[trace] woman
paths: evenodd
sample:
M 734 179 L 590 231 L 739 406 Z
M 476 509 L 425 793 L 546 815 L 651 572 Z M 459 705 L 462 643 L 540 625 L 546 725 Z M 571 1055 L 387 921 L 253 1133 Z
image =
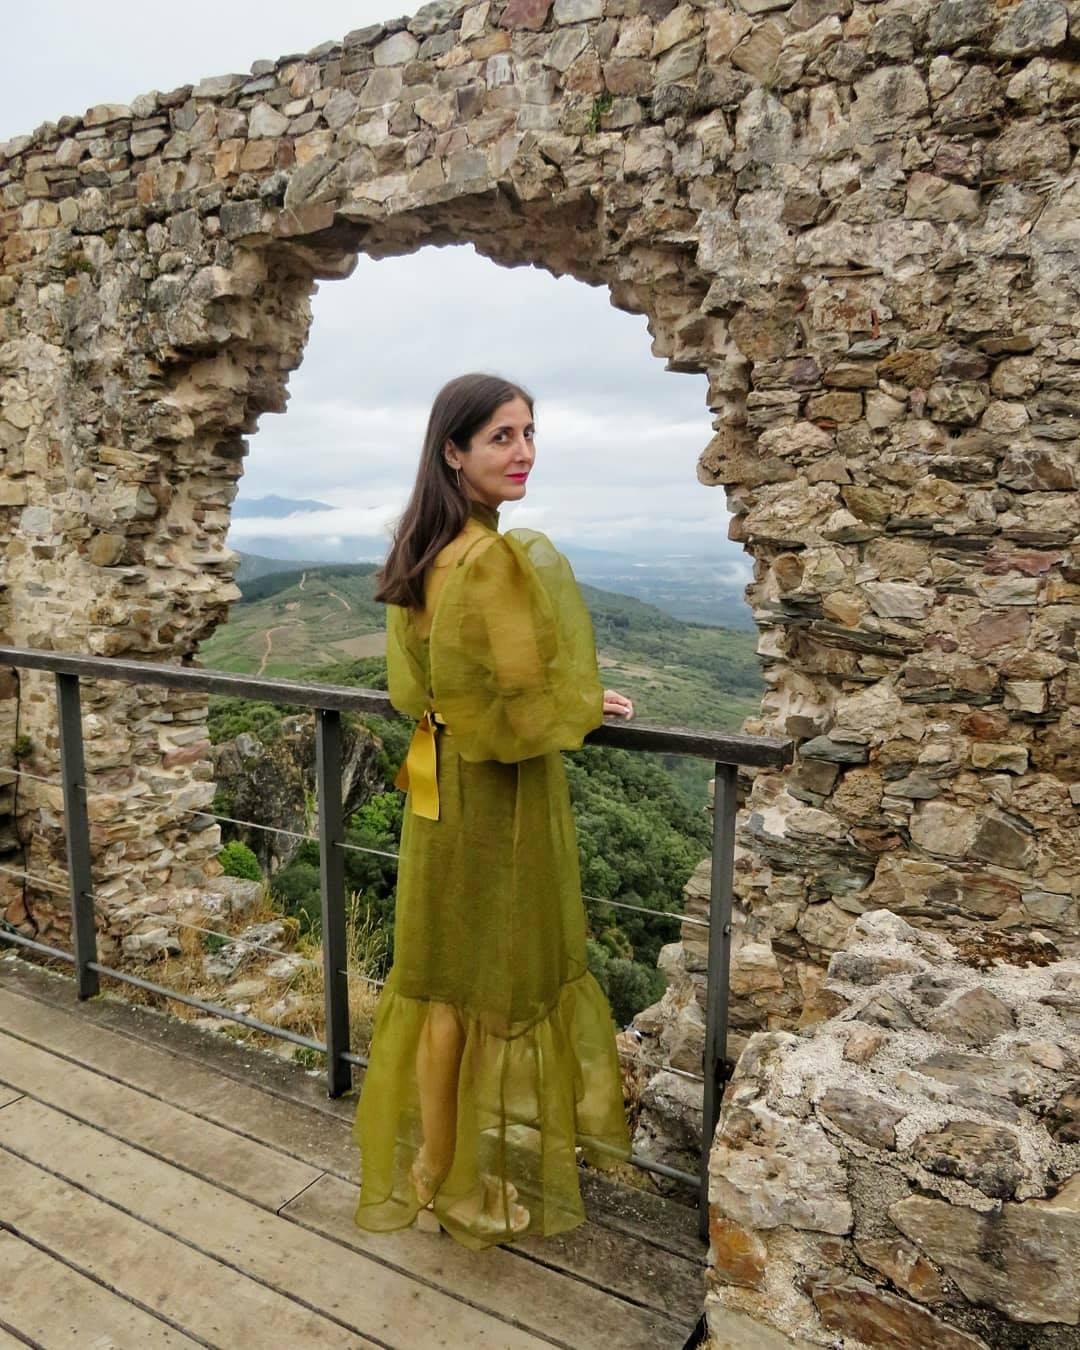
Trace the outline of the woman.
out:
M 576 836 L 560 749 L 576 749 L 607 713 L 633 716 L 632 702 L 599 683 L 593 627 L 569 565 L 544 534 L 522 528 L 499 533 L 499 505 L 522 499 L 535 456 L 532 397 L 516 384 L 488 374 L 468 374 L 446 383 L 433 402 L 414 491 L 400 521 L 375 597 L 387 603 L 387 670 L 391 703 L 419 722 L 395 785 L 407 789 L 399 858 L 394 962 L 381 995 L 355 1124 L 363 1174 L 356 1223 L 369 1230 L 440 1226 L 475 1250 L 528 1234 L 555 1234 L 584 1221 L 574 1148 L 599 1167 L 630 1156 L 611 1009 L 586 964 L 585 927 Z

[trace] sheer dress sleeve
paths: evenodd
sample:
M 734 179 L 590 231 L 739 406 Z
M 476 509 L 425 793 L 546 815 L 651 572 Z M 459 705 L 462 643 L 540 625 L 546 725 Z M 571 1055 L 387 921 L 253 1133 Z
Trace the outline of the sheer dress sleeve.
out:
M 408 608 L 388 603 L 386 611 L 386 642 L 387 692 L 392 706 L 400 712 L 414 719 L 419 719 L 428 705 L 425 674 L 420 654 L 408 628 L 409 614 Z
M 429 644 L 431 684 L 434 705 L 445 719 L 462 759 L 515 762 L 557 750 L 579 749 L 587 733 L 603 723 L 603 688 L 599 674 L 592 621 L 569 563 L 542 532 L 519 528 L 492 535 L 476 547 L 445 583 L 433 617 Z

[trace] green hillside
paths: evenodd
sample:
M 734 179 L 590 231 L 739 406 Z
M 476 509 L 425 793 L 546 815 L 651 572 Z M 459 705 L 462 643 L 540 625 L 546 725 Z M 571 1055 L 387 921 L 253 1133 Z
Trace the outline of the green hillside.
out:
M 753 633 L 682 621 L 632 597 L 584 585 L 581 589 L 593 620 L 603 683 L 633 698 L 638 720 L 708 730 L 734 730 L 757 705 L 762 686 Z M 199 649 L 204 666 L 241 673 L 302 679 L 314 669 L 385 654 L 385 606 L 372 600 L 377 563 L 331 564 L 269 574 L 241 583 L 242 599 L 233 606 L 228 621 Z

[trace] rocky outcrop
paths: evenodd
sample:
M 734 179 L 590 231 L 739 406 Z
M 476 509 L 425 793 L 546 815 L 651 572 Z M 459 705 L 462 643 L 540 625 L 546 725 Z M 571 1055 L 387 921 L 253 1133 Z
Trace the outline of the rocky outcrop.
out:
M 315 723 L 312 714 L 283 717 L 272 740 L 263 740 L 248 732 L 211 746 L 215 780 L 223 814 L 239 820 L 270 824 L 294 833 L 281 834 L 230 824 L 222 831 L 228 838 L 241 839 L 255 854 L 265 875 L 270 876 L 292 859 L 301 841 L 295 835 L 318 833 L 317 806 Z M 380 743 L 369 731 L 342 726 L 342 802 L 346 818 L 384 784 L 379 764 Z
M 1075 1343 L 1080 1311 L 1080 961 L 986 965 L 985 953 L 961 951 L 941 936 L 914 927 L 885 910 L 858 917 L 829 966 L 825 988 L 844 1011 L 799 1035 L 781 1030 L 752 1035 L 726 1093 L 710 1161 L 711 1270 L 708 1305 L 720 1326 L 728 1309 L 738 1311 L 812 1345 L 857 1344 L 883 1350 L 905 1343 L 914 1350 L 995 1346 L 1057 1347 Z

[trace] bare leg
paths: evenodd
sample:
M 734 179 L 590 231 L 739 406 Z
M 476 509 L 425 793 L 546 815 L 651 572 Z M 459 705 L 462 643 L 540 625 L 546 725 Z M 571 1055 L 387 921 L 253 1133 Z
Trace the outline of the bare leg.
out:
M 432 1000 L 418 1042 L 416 1068 L 424 1143 L 424 1167 L 434 1179 L 443 1176 L 452 1162 L 456 1133 L 456 1115 L 459 1067 L 464 1046 L 464 1030 L 455 1009 L 448 1004 Z

